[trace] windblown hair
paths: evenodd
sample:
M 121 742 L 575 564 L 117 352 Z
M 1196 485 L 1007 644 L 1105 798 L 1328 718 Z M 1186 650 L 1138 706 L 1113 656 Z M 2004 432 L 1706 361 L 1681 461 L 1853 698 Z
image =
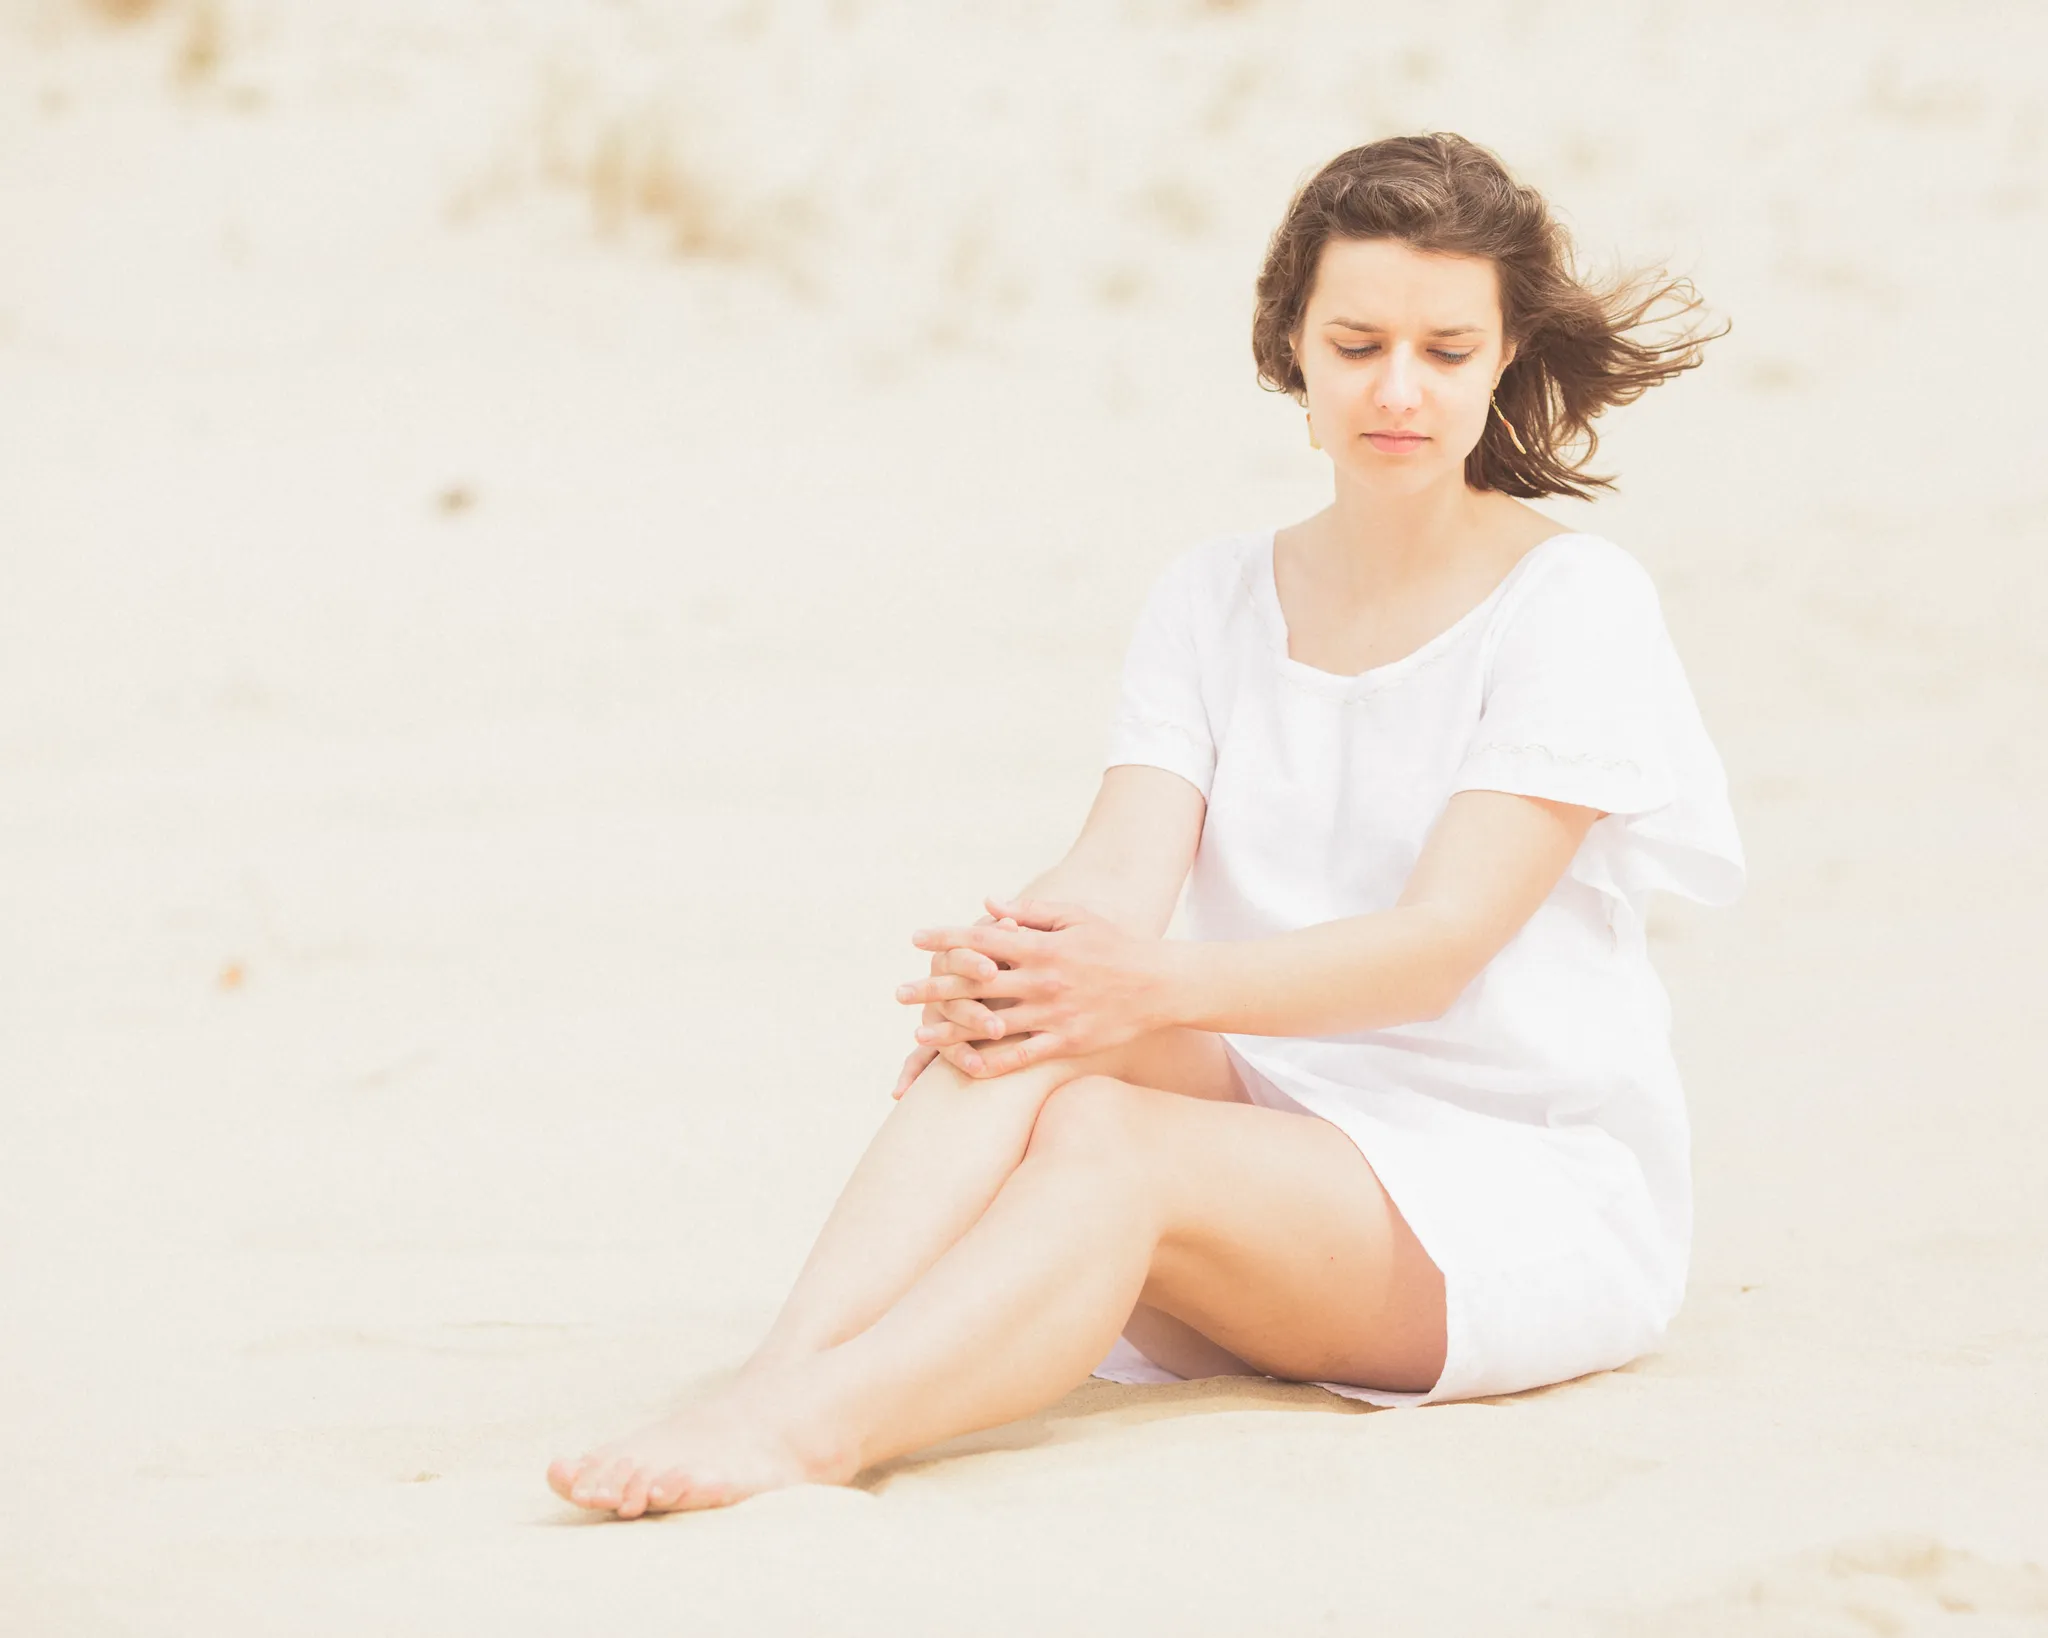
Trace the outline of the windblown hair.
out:
M 1519 348 L 1495 392 L 1528 452 L 1518 450 L 1499 416 L 1489 414 L 1484 433 L 1465 463 L 1471 487 L 1531 498 L 1562 493 L 1590 500 L 1592 487 L 1613 489 L 1616 480 L 1586 471 L 1599 445 L 1593 421 L 1602 411 L 1700 364 L 1703 346 L 1729 329 L 1637 338 L 1660 302 L 1677 303 L 1659 325 L 1699 311 L 1703 304 L 1690 281 L 1653 268 L 1593 282 L 1575 270 L 1572 240 L 1537 191 L 1516 181 L 1494 153 L 1452 133 L 1431 133 L 1376 141 L 1339 154 L 1298 190 L 1271 241 L 1257 283 L 1252 340 L 1261 386 L 1304 401 L 1305 383 L 1293 345 L 1326 243 L 1335 238 L 1399 240 L 1420 252 L 1485 257 L 1497 266 L 1504 337 Z

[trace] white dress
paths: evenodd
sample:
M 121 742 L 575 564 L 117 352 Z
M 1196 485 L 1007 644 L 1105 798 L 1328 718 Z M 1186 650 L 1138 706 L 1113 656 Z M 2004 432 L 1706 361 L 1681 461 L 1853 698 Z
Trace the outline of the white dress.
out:
M 1325 1382 L 1335 1392 L 1389 1406 L 1516 1391 L 1625 1363 L 1656 1344 L 1683 1297 L 1691 1232 L 1688 1121 L 1669 1041 L 1669 1001 L 1646 953 L 1645 902 L 1654 889 L 1721 906 L 1738 897 L 1746 872 L 1722 763 L 1706 732 L 1648 572 L 1616 543 L 1584 532 L 1552 536 L 1527 553 L 1484 601 L 1414 653 L 1352 677 L 1323 672 L 1289 657 L 1268 531 L 1208 539 L 1176 559 L 1152 587 L 1127 656 L 1108 762 L 1168 768 L 1204 792 L 1208 812 L 1183 904 L 1188 938 L 1242 940 L 1393 906 L 1445 802 L 1458 790 L 1490 788 L 1603 810 L 1552 893 L 1439 1020 L 1319 1037 L 1224 1036 L 1254 1101 L 1324 1117 L 1352 1138 L 1446 1280 L 1449 1348 L 1442 1376 L 1428 1393 L 1405 1395 Z M 1178 1380 L 1122 1338 L 1094 1374 L 1122 1381 Z

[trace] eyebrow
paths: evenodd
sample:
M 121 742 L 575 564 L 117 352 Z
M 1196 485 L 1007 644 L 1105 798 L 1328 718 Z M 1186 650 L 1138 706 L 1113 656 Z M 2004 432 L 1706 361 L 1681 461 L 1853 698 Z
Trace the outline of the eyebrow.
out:
M 1326 321 L 1326 326 L 1340 327 L 1362 332 L 1383 333 L 1383 327 L 1373 323 L 1337 317 Z M 1427 332 L 1429 336 L 1439 338 L 1481 332 L 1481 326 L 1469 324 L 1435 328 Z

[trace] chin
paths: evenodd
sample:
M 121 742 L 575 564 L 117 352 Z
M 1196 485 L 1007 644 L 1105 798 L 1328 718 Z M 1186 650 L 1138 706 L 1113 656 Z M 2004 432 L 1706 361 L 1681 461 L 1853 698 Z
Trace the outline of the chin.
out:
M 1412 460 L 1399 462 L 1369 458 L 1355 464 L 1351 470 L 1366 485 L 1395 492 L 1406 493 L 1426 488 L 1442 480 L 1448 468 L 1439 460 L 1422 461 Z M 1457 463 L 1457 470 L 1462 474 L 1463 460 Z

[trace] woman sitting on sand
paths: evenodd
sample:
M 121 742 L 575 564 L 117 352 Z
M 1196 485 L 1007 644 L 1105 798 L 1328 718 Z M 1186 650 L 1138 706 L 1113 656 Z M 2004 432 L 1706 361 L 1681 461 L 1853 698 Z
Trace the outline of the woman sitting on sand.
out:
M 1173 562 L 1151 590 L 1129 651 L 1101 792 L 1068 856 L 977 924 L 917 933 L 932 972 L 897 993 L 926 1011 L 892 1111 L 851 1176 L 772 1329 L 731 1385 L 703 1404 L 548 1472 L 563 1498 L 620 1515 L 722 1504 L 794 1482 L 844 1482 L 880 1460 L 1040 1410 L 1094 1373 L 1129 1382 L 1259 1372 L 1390 1405 L 1503 1394 L 1622 1364 L 1656 1344 L 1682 1298 L 1691 1238 L 1687 1119 L 1643 919 L 1651 890 L 1731 903 L 1745 873 L 1724 779 L 1645 570 L 1616 543 L 1560 527 L 1515 497 L 1588 496 L 1593 416 L 1698 363 L 1705 336 L 1633 340 L 1656 300 L 1690 288 L 1664 276 L 1595 290 L 1572 273 L 1566 234 L 1489 152 L 1452 135 L 1379 141 L 1339 155 L 1296 195 L 1257 281 L 1252 347 L 1263 381 L 1296 397 L 1334 469 L 1333 503 L 1301 523 L 1204 540 Z M 1188 938 L 1162 937 L 1185 886 Z

